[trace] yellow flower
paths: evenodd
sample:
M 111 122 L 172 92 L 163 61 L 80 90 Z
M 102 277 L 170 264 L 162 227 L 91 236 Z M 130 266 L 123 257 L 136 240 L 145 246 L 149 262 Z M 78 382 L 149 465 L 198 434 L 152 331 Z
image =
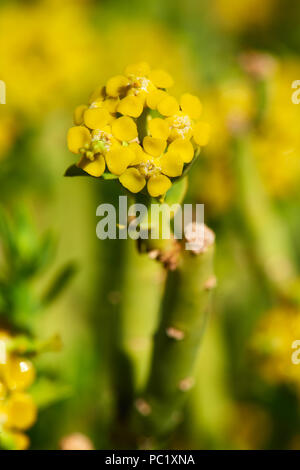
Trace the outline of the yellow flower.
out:
M 99 87 L 92 96 L 88 106 L 82 105 L 75 109 L 75 125 L 68 131 L 68 147 L 74 153 L 81 154 L 81 158 L 77 165 L 90 175 L 98 177 L 102 176 L 105 170 L 118 177 L 121 184 L 132 193 L 142 191 L 146 185 L 149 194 L 153 197 L 164 196 L 172 184 L 173 180 L 180 177 L 183 173 L 184 167 L 192 161 L 197 151 L 208 142 L 210 127 L 206 122 L 197 121 L 201 114 L 202 104 L 198 98 L 188 93 L 182 95 L 180 101 L 167 93 L 166 88 L 174 84 L 171 75 L 159 69 L 151 70 L 146 62 L 127 66 L 123 75 L 117 75 L 108 80 L 105 88 Z
M 30 360 L 15 354 L 9 351 L 9 346 L 13 339 L 5 330 L 0 330 L 0 339 L 6 343 L 7 347 L 6 359 L 4 363 L 0 365 L 0 427 L 3 427 L 6 433 L 10 436 L 15 448 L 19 450 L 26 449 L 29 445 L 29 440 L 27 436 L 19 431 L 25 430 L 31 427 L 36 420 L 37 414 L 37 408 L 30 394 L 26 391 L 31 386 L 35 379 L 35 368 Z
M 92 84 L 89 71 L 96 61 L 99 53 L 102 49 L 102 45 L 88 22 L 88 10 L 85 5 L 78 3 L 72 5 L 68 2 L 64 2 L 59 5 L 51 0 L 41 0 L 37 2 L 23 2 L 18 4 L 11 2 L 1 5 L 0 24 L 0 46 L 1 52 L 0 59 L 1 79 L 5 81 L 9 87 L 9 103 L 13 109 L 23 113 L 28 118 L 34 118 L 47 115 L 50 110 L 60 108 L 73 101 L 75 96 L 79 96 Z M 77 32 L 70 35 L 70 31 Z
M 8 400 L 5 407 L 7 415 L 7 420 L 5 423 L 5 427 L 12 428 L 22 430 L 26 430 L 32 426 L 36 420 L 37 412 L 36 406 L 33 401 L 29 394 L 22 393 L 14 393 Z
M 19 432 L 12 432 L 11 435 L 12 439 L 14 442 L 16 450 L 24 450 L 28 449 L 30 442 L 30 441 L 27 435 L 23 433 Z
M 299 339 L 300 331 L 300 321 L 299 310 L 285 307 L 279 307 L 268 312 L 263 316 L 258 324 L 251 341 L 252 350 L 258 361 L 259 371 L 265 380 L 271 383 L 276 384 L 284 383 L 293 385 L 296 389 L 300 394 L 300 378 L 298 366 L 292 362 L 292 354 L 293 352 L 292 345 L 295 340 Z
M 268 79 L 269 91 L 269 101 L 268 106 L 264 115 L 261 132 L 253 136 L 253 144 L 254 154 L 265 185 L 271 196 L 278 198 L 285 198 L 290 195 L 294 194 L 298 191 L 300 179 L 300 161 L 299 157 L 300 147 L 300 112 L 299 105 L 295 105 L 291 99 L 291 90 L 287 83 L 291 83 L 299 76 L 300 70 L 300 60 L 291 59 L 280 62 L 273 76 Z
M 17 357 L 9 357 L 6 363 L 3 368 L 3 378 L 9 390 L 13 391 L 16 390 L 23 390 L 28 388 L 33 382 L 35 378 L 35 371 L 32 364 L 29 360 Z

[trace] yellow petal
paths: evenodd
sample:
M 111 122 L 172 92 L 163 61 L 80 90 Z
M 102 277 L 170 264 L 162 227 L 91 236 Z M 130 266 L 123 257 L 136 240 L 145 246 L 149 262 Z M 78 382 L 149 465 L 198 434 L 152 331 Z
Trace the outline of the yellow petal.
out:
M 84 118 L 84 112 L 89 108 L 85 105 L 79 105 L 81 106 L 77 106 L 74 112 L 73 120 L 75 125 L 79 125 L 83 124 Z
M 27 429 L 33 425 L 36 420 L 37 412 L 36 406 L 30 396 L 24 393 L 14 393 L 8 400 L 6 405 L 7 419 L 6 426 L 21 429 Z
M 80 126 L 74 126 L 69 129 L 67 137 L 67 141 L 69 150 L 74 153 L 79 153 L 79 149 L 90 143 L 91 139 L 91 136 L 89 131 L 86 127 Z
M 35 378 L 35 370 L 32 362 L 26 359 L 15 357 L 10 357 L 4 366 L 3 371 L 4 380 L 7 386 L 11 391 L 16 390 L 23 390 L 29 387 L 33 382 Z
M 103 101 L 102 106 L 110 112 L 108 113 L 112 113 L 112 114 L 116 113 L 118 105 L 119 105 L 119 98 L 107 98 Z
M 119 177 L 119 180 L 124 187 L 133 193 L 136 193 L 142 190 L 146 183 L 145 179 L 136 168 L 127 168 L 123 174 Z
M 170 180 L 167 176 L 163 175 L 155 175 L 157 176 L 153 176 L 148 180 L 147 187 L 149 194 L 153 197 L 157 197 L 165 194 L 172 185 L 171 181 Z
M 137 128 L 135 122 L 130 117 L 124 116 L 113 121 L 111 125 L 114 137 L 122 141 L 129 141 L 135 139 L 138 135 Z
M 157 108 L 160 113 L 164 116 L 171 116 L 175 114 L 179 111 L 179 106 L 177 101 L 174 97 L 170 96 L 168 96 L 158 103 Z
M 129 144 L 129 149 L 133 151 L 135 155 L 135 159 L 131 162 L 131 165 L 134 166 L 147 161 L 148 158 L 146 154 L 143 149 L 138 143 L 134 142 L 134 143 Z
M 158 69 L 156 70 L 152 70 L 149 74 L 149 78 L 152 83 L 159 88 L 168 88 L 172 86 L 174 82 L 172 78 L 168 73 L 163 70 Z
M 176 139 L 169 145 L 168 150 L 170 152 L 175 152 L 180 155 L 180 156 L 184 163 L 188 163 L 193 159 L 194 155 L 194 150 L 193 146 L 189 140 L 183 139 Z
M 160 163 L 161 171 L 166 175 L 170 177 L 177 177 L 181 175 L 183 170 L 183 161 L 178 153 L 169 151 L 161 157 Z
M 124 93 L 130 82 L 129 81 L 127 77 L 121 75 L 117 75 L 109 79 L 106 85 L 106 91 L 107 95 L 113 97 L 117 97 Z
M 150 67 L 147 62 L 138 62 L 140 63 L 128 65 L 125 70 L 125 75 L 133 75 L 137 77 L 143 77 L 148 75 L 150 71 Z
M 180 104 L 181 108 L 184 113 L 189 115 L 191 119 L 197 119 L 200 117 L 202 110 L 202 105 L 198 97 L 187 93 L 181 96 Z
M 157 107 L 160 101 L 161 101 L 169 95 L 164 91 L 162 90 L 157 90 L 150 92 L 146 97 L 146 103 L 149 108 L 154 110 L 158 108 Z
M 165 149 L 167 144 L 165 140 L 152 137 L 148 136 L 146 136 L 143 140 L 143 146 L 145 151 L 151 155 L 157 157 L 163 153 Z
M 104 172 L 105 170 L 105 161 L 103 156 L 101 155 L 96 155 L 93 161 L 90 160 L 84 156 L 81 159 L 78 163 L 77 166 L 82 169 L 87 173 L 92 176 L 96 177 L 100 177 Z
M 204 146 L 208 144 L 211 132 L 211 125 L 205 122 L 199 122 L 194 126 L 193 131 L 193 136 L 196 143 L 201 146 Z
M 136 118 L 140 116 L 141 115 L 143 111 L 143 107 L 142 100 L 141 100 L 136 96 L 127 96 L 121 100 L 118 106 L 117 111 L 122 114 Z
M 113 174 L 120 176 L 134 160 L 135 156 L 134 152 L 129 147 L 124 147 L 120 146 L 119 148 L 111 150 L 106 154 L 106 161 L 109 171 Z
M 93 108 L 87 109 L 84 113 L 84 121 L 86 126 L 91 129 L 100 129 L 110 122 L 110 114 L 107 109 L 100 107 L 102 108 Z
M 154 118 L 149 121 L 148 126 L 149 131 L 152 137 L 167 140 L 170 132 L 169 124 L 164 119 L 158 118 Z
M 101 85 L 97 87 L 90 96 L 89 99 L 89 104 L 91 104 L 95 102 L 97 100 L 103 100 L 104 94 L 105 89 L 104 89 L 103 85 Z

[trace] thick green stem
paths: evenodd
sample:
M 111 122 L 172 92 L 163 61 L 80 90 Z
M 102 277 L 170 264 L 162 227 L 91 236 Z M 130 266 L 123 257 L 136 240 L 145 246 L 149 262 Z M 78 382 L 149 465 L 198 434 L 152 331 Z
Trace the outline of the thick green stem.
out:
M 145 436 L 155 438 L 167 435 L 179 421 L 181 409 L 188 390 L 192 387 L 194 380 L 194 367 L 206 322 L 211 288 L 214 284 L 213 267 L 214 235 L 209 229 L 205 228 L 205 243 L 200 252 L 182 251 L 180 261 L 177 269 L 168 273 L 165 296 L 162 308 L 161 321 L 155 336 L 153 356 L 149 380 L 144 395 L 136 401 L 136 407 L 142 419 L 142 431 Z
M 194 446 L 198 446 L 201 441 L 201 448 L 220 449 L 226 449 L 229 443 L 228 432 L 232 424 L 233 414 L 233 408 L 228 387 L 228 369 L 226 349 L 222 335 L 222 330 L 219 316 L 215 316 L 209 323 L 197 362 L 197 374 L 196 383 L 191 393 L 191 398 L 189 401 L 189 414 L 187 418 L 187 430 L 191 433 L 190 437 Z
M 132 240 L 128 240 L 125 258 L 125 268 L 122 288 L 121 319 L 121 346 L 123 351 L 132 364 L 133 372 L 133 387 L 135 391 L 140 390 L 145 384 L 149 370 L 149 365 L 152 348 L 152 337 L 157 325 L 159 308 L 163 290 L 165 276 L 162 266 L 153 260 L 146 254 L 139 254 L 136 248 L 136 243 Z
M 290 241 L 285 226 L 276 213 L 266 193 L 258 174 L 247 136 L 234 137 L 233 143 L 234 155 L 233 163 L 236 175 L 237 189 L 237 194 L 239 194 L 238 205 L 247 231 L 252 240 L 257 260 L 266 276 L 266 277 L 281 295 L 287 295 L 290 283 L 296 277 L 296 270 L 294 266 Z

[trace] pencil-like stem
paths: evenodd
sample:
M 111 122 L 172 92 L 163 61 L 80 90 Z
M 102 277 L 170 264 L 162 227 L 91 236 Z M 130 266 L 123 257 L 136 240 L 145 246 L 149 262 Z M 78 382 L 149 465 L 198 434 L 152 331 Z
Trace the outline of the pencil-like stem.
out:
M 152 438 L 167 436 L 179 421 L 182 407 L 188 390 L 192 387 L 194 380 L 194 367 L 207 318 L 211 288 L 215 286 L 215 278 L 213 272 L 214 234 L 205 226 L 205 241 L 201 249 L 193 251 L 182 250 L 178 267 L 173 271 L 169 271 L 161 315 L 161 320 L 155 336 L 153 356 L 149 380 L 142 398 L 136 400 L 136 407 L 142 418 L 142 431 L 145 436 Z

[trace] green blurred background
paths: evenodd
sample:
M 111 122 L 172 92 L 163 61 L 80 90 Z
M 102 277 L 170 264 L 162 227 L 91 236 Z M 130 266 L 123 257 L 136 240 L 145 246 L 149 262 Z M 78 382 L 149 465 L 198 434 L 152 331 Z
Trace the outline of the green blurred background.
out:
M 128 446 L 118 419 L 116 391 L 120 385 L 122 369 L 121 357 L 117 353 L 123 291 L 121 281 L 127 270 L 126 243 L 122 241 L 99 241 L 96 237 L 96 208 L 101 202 L 114 201 L 118 195 L 116 188 L 88 178 L 63 178 L 64 171 L 74 160 L 66 147 L 66 134 L 75 106 L 86 101 L 92 89 L 123 70 L 127 64 L 145 60 L 152 66 L 167 70 L 175 79 L 174 95 L 187 91 L 198 95 L 204 104 L 204 117 L 210 121 L 213 129 L 211 141 L 190 176 L 190 186 L 186 201 L 205 203 L 205 223 L 216 231 L 216 273 L 219 283 L 214 295 L 212 313 L 199 358 L 197 382 L 189 397 L 183 421 L 167 445 L 181 449 L 216 449 L 300 448 L 299 414 L 300 370 L 291 361 L 291 343 L 300 337 L 300 326 L 296 285 L 291 303 L 277 290 L 278 278 L 264 260 L 264 248 L 274 241 L 274 233 L 283 229 L 284 235 L 279 237 L 288 260 L 280 264 L 280 271 L 293 269 L 296 278 L 300 267 L 299 208 L 300 154 L 300 107 L 292 103 L 292 82 L 300 78 L 299 2 L 295 0 L 153 0 L 149 1 L 93 0 L 74 0 L 0 1 L 0 79 L 6 83 L 6 105 L 0 105 L 0 182 L 1 204 L 12 215 L 20 206 L 29 213 L 39 235 L 50 228 L 56 239 L 56 253 L 50 268 L 32 281 L 32 290 L 42 290 L 60 267 L 71 261 L 77 265 L 76 275 L 60 298 L 34 319 L 36 334 L 43 339 L 59 332 L 63 343 L 63 351 L 39 356 L 36 366 L 65 385 L 66 394 L 40 411 L 37 422 L 30 432 L 31 449 L 56 449 L 63 437 L 75 432 L 86 434 L 97 449 L 122 448 Z M 247 136 L 251 154 L 250 170 L 236 166 L 232 138 L 232 127 L 254 122 Z M 253 207 L 258 209 L 257 224 L 252 221 Z

